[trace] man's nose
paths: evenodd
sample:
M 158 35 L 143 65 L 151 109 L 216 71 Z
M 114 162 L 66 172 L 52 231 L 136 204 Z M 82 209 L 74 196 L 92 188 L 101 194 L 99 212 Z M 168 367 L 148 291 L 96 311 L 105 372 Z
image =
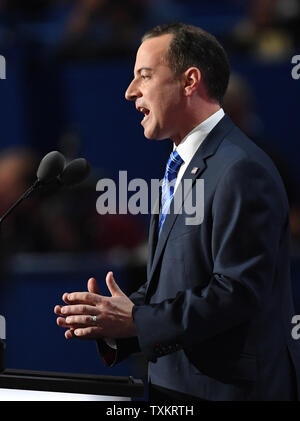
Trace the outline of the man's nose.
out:
M 140 98 L 141 94 L 135 82 L 135 80 L 133 80 L 128 87 L 125 93 L 125 96 L 126 100 L 133 101 L 135 101 L 139 96 Z

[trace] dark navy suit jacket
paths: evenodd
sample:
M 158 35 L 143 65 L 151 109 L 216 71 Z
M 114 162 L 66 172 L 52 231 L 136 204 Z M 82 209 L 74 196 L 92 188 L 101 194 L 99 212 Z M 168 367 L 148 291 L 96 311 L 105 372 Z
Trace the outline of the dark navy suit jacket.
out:
M 291 291 L 289 250 L 290 244 L 289 207 L 284 187 L 278 171 L 268 156 L 249 139 L 233 123 L 226 114 L 207 137 L 196 152 L 181 181 L 191 178 L 193 187 L 185 195 L 195 193 L 196 180 L 204 179 L 204 217 L 202 224 L 187 226 L 184 205 L 181 213 L 170 212 L 166 217 L 159 239 L 157 233 L 159 215 L 155 214 L 151 218 L 149 241 L 148 280 L 139 290 L 130 297 L 134 303 L 133 315 L 137 331 L 137 338 L 122 339 L 117 341 L 118 347 L 115 363 L 139 349 L 149 361 L 149 379 L 152 384 L 209 400 L 293 400 L 297 398 L 300 373 L 300 345 L 291 335 L 292 326 L 291 321 L 294 311 Z

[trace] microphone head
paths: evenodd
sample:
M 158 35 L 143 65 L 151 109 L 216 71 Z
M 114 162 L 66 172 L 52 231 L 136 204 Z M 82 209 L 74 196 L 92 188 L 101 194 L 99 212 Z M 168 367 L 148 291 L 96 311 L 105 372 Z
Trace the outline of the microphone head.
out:
M 52 181 L 63 172 L 65 165 L 65 158 L 60 152 L 56 151 L 52 151 L 45 155 L 41 161 L 38 168 L 37 173 L 37 178 L 40 183 L 44 183 L 46 184 Z
M 71 186 L 77 184 L 81 182 L 89 175 L 90 171 L 90 166 L 86 159 L 84 158 L 77 158 L 72 161 L 68 164 L 66 166 L 63 171 L 59 177 L 59 179 L 62 185 L 67 186 Z

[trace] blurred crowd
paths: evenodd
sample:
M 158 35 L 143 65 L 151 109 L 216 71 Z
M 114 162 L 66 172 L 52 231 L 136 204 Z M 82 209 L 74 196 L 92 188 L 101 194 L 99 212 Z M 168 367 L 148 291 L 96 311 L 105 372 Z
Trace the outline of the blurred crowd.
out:
M 5 271 L 8 258 L 15 253 L 100 253 L 104 256 L 109 254 L 114 249 L 132 250 L 142 244 L 145 239 L 144 225 L 131 215 L 98 215 L 96 211 L 96 196 L 94 175 L 92 174 L 87 180 L 72 188 L 50 189 L 38 191 L 22 202 L 0 225 L 0 270 Z M 0 159 L 0 218 L 10 207 L 34 182 L 40 158 L 35 152 L 25 148 L 1 150 Z
M 60 57 L 75 58 L 96 57 L 100 54 L 109 56 L 127 54 L 134 51 L 142 34 L 147 28 L 164 21 L 182 20 L 205 25 L 208 30 L 210 25 L 233 51 L 243 54 L 248 53 L 264 59 L 280 58 L 300 45 L 300 4 L 298 0 L 204 0 L 200 2 L 195 0 L 82 0 L 0 0 L 0 43 L 5 44 L 17 42 L 51 45 Z M 212 23 L 213 19 L 218 22 L 218 29 Z
M 144 31 L 155 24 L 170 21 L 180 20 L 200 25 L 215 33 L 231 54 L 250 55 L 259 60 L 282 60 L 300 48 L 300 0 L 204 0 L 200 2 L 194 0 L 5 0 L 0 0 L 0 48 L 5 49 L 17 46 L 25 46 L 31 61 L 35 63 L 47 54 L 57 60 L 131 56 L 134 52 Z M 95 184 L 98 174 L 93 174 L 87 182 L 68 191 L 44 195 L 39 193 L 24 202 L 1 226 L 0 263 L 3 267 L 8 256 L 18 252 L 103 252 L 117 248 L 134 249 L 146 241 L 146 227 L 137 217 L 117 215 L 98 216 L 95 209 L 96 199 Z M 224 108 L 236 123 L 272 156 L 285 181 L 291 206 L 291 225 L 294 251 L 300 254 L 300 203 L 296 183 L 289 172 L 289 166 L 280 153 L 270 147 L 271 139 L 265 139 L 261 129 L 263 124 L 255 108 L 255 94 L 245 80 L 239 75 L 233 74 L 224 104 Z M 35 178 L 35 172 L 43 151 L 33 144 L 29 147 L 14 149 L 0 149 L 0 217 L 14 201 L 28 188 Z M 32 124 L 43 125 L 43 121 L 36 119 Z M 49 128 L 45 126 L 40 129 L 46 133 Z M 213 26 L 216 19 L 219 26 Z
M 292 254 L 295 258 L 300 256 L 300 195 L 298 186 L 298 182 L 295 178 L 289 164 L 288 159 L 278 148 L 276 148 L 272 139 L 266 138 L 266 133 L 263 122 L 257 113 L 256 106 L 256 97 L 247 80 L 238 74 L 232 72 L 223 105 L 224 110 L 241 130 L 245 133 L 260 147 L 271 157 L 278 169 L 284 182 L 290 206 L 290 217 L 292 244 Z
M 226 36 L 228 48 L 232 51 L 244 54 L 249 54 L 264 61 L 285 59 L 290 54 L 300 46 L 300 2 L 297 0 L 251 0 L 243 2 L 247 4 L 245 15 L 233 28 Z

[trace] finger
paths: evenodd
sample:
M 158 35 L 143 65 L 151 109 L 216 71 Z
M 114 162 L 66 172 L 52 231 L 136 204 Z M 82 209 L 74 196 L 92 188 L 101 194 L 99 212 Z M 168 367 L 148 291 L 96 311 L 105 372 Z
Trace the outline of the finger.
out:
M 63 318 L 57 318 L 57 324 L 61 327 L 69 329 L 67 330 L 66 330 L 64 334 L 66 339 L 70 339 L 76 337 L 76 335 L 74 333 L 74 328 L 73 328 L 69 326 L 65 323 L 65 319 Z
M 63 300 L 68 304 L 80 304 L 78 303 L 93 305 L 99 304 L 101 301 L 101 295 L 89 292 L 75 292 L 71 293 L 65 293 L 63 296 Z
M 73 333 L 75 336 L 75 337 L 83 339 L 98 339 L 104 335 L 102 333 L 103 329 L 99 326 L 89 326 L 91 327 L 79 328 L 75 329 Z
M 124 294 L 117 284 L 113 276 L 113 272 L 108 272 L 106 278 L 106 283 L 109 290 L 112 296 L 117 296 L 124 295 Z
M 68 294 L 67 292 L 63 294 L 62 299 L 66 304 L 69 304 L 70 302 L 68 299 L 69 292 Z
M 90 315 L 96 315 L 99 313 L 99 309 L 98 309 L 94 306 L 87 305 L 83 304 L 75 304 L 77 305 L 73 305 L 61 306 L 59 314 L 66 317 L 66 316 L 71 315 L 83 315 L 81 314 Z
M 68 319 L 69 318 L 58 317 L 56 321 L 58 326 L 62 327 L 63 328 L 74 328 L 74 326 L 78 328 L 79 327 L 87 327 L 87 325 L 91 325 L 93 323 L 92 316 L 79 316 L 82 317 L 82 323 L 79 323 L 79 319 Z M 77 317 L 75 316 L 67 316 L 70 317 Z M 83 318 L 86 317 L 86 319 Z M 77 320 L 77 324 L 76 321 L 76 320 Z
M 67 325 L 74 327 L 72 328 L 79 327 L 85 327 L 89 326 L 94 325 L 97 323 L 97 320 L 94 320 L 93 316 L 89 315 L 77 315 L 73 316 L 70 316 L 66 317 L 65 321 Z
M 70 328 L 72 329 L 67 330 L 65 333 L 65 338 L 68 339 L 75 338 L 76 336 L 74 333 L 74 329 Z
M 66 319 L 62 317 L 58 317 L 56 320 L 57 325 L 63 328 L 70 328 L 70 326 L 66 323 Z
M 69 316 L 73 318 L 68 320 L 66 319 L 61 317 L 57 318 L 57 325 L 62 328 L 65 328 L 71 331 L 72 335 L 73 338 L 74 336 L 74 330 L 80 328 L 86 328 L 90 326 L 94 326 L 95 324 L 91 316 L 80 316 L 82 319 L 77 318 L 78 316 L 74 319 L 75 316 Z M 70 336 L 68 333 L 68 336 L 67 340 Z
M 101 295 L 100 289 L 95 278 L 91 277 L 88 281 L 87 287 L 89 292 L 92 293 Z
M 54 308 L 54 313 L 60 316 L 64 316 L 64 313 L 62 313 L 66 310 L 61 310 L 65 307 L 66 307 L 68 306 L 56 305 Z
M 82 339 L 82 340 L 86 339 L 90 340 L 91 339 L 99 339 L 103 336 L 101 334 L 101 330 L 100 326 L 98 329 L 97 327 L 92 330 L 88 329 L 90 328 L 82 329 L 72 329 L 66 330 L 65 334 L 65 338 L 68 339 L 76 338 L 77 339 Z
M 62 306 L 60 305 L 56 305 L 54 308 L 54 313 L 58 315 L 61 315 L 62 314 L 61 311 Z

